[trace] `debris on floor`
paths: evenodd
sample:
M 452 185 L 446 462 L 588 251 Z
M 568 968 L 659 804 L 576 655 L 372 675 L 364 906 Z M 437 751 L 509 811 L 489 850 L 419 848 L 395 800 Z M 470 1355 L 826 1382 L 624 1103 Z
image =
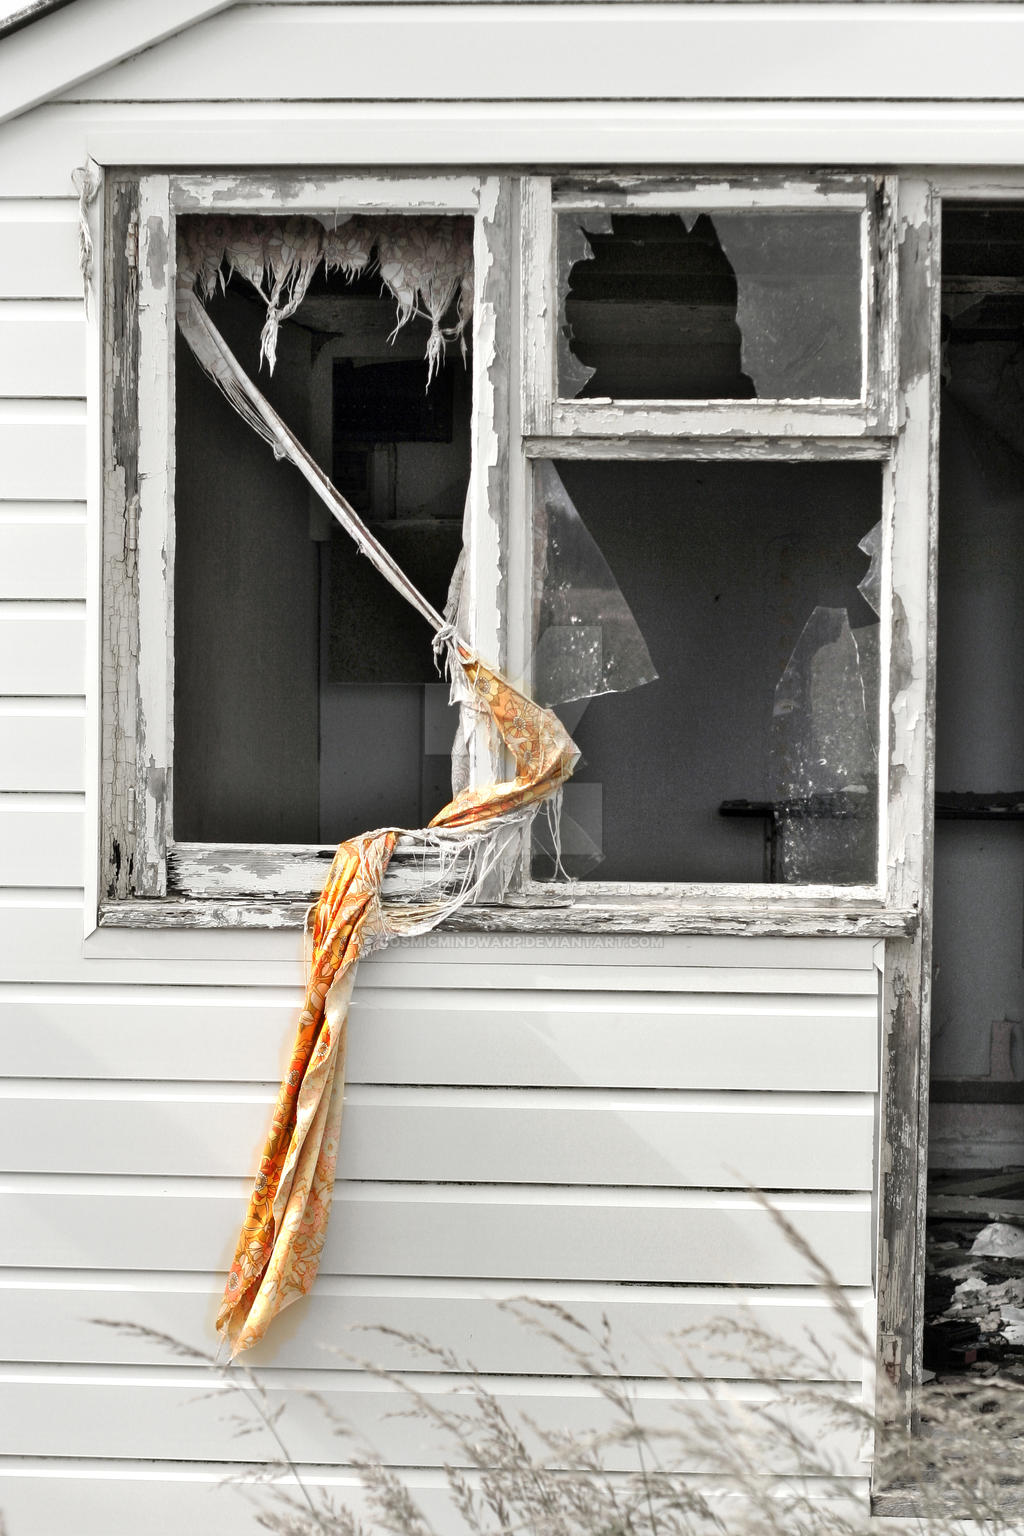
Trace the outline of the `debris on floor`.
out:
M 1002 1179 L 975 1180 L 971 1191 L 952 1174 L 930 1181 L 929 1211 L 925 1292 L 924 1367 L 940 1377 L 964 1373 L 983 1376 L 995 1373 L 1024 1382 L 1024 1211 L 1018 1214 L 1019 1195 L 1024 1186 L 1024 1170 L 1007 1170 Z M 976 1189 L 979 1181 L 989 1186 L 983 1191 Z

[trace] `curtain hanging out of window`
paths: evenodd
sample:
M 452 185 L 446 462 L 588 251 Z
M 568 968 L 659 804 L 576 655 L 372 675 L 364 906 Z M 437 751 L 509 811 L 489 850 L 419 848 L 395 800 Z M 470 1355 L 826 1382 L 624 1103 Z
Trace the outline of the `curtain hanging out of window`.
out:
M 232 1263 L 217 1324 L 236 1354 L 260 1340 L 279 1310 L 310 1290 L 319 1267 L 330 1211 L 341 1121 L 348 1006 L 359 956 L 381 947 L 394 935 L 427 932 L 474 895 L 491 872 L 500 870 L 541 803 L 557 798 L 579 755 L 558 717 L 528 699 L 480 661 L 447 621 L 430 605 L 324 474 L 238 362 L 205 310 L 200 294 L 209 297 L 236 270 L 259 291 L 267 306 L 262 353 L 272 368 L 279 324 L 297 309 L 319 262 L 350 274 L 365 270 L 375 249 L 382 279 L 396 299 L 398 327 L 418 312 L 429 316 L 428 376 L 436 367 L 446 339 L 461 338 L 469 312 L 469 221 L 454 219 L 349 220 L 330 232 L 312 219 L 189 218 L 179 228 L 177 317 L 180 330 L 205 372 L 276 455 L 292 462 L 379 571 L 431 624 L 464 710 L 488 720 L 515 761 L 515 776 L 507 781 L 459 791 L 425 829 L 381 828 L 340 844 L 312 918 L 312 949 L 305 1003 Z M 439 854 L 440 876 L 421 902 L 403 907 L 383 904 L 380 885 L 398 843 Z M 440 321 L 457 298 L 457 321 L 443 334 Z

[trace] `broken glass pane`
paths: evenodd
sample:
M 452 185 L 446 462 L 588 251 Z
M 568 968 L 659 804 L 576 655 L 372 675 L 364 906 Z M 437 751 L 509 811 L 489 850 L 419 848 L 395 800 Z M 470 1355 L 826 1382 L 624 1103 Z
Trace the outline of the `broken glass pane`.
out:
M 858 547 L 868 558 L 870 562 L 868 570 L 858 586 L 858 590 L 875 613 L 880 616 L 881 612 L 881 564 L 882 524 L 880 519 L 859 542 Z
M 874 883 L 877 867 L 878 716 L 870 701 L 877 688 L 866 685 L 865 674 L 877 676 L 877 624 L 855 636 L 846 609 L 817 606 L 809 617 L 776 690 L 770 744 L 770 769 L 773 790 L 775 878 L 784 882 L 817 883 Z
M 860 211 L 804 209 L 701 213 L 561 213 L 558 218 L 558 393 L 561 398 L 676 399 L 858 399 L 862 396 L 864 284 Z
M 630 689 L 653 680 L 657 675 L 643 637 L 609 565 L 576 510 L 553 463 L 544 460 L 536 465 L 533 520 L 534 542 L 534 648 L 532 660 L 532 694 L 539 703 L 549 706 Z
M 532 871 L 534 878 L 545 880 L 566 876 L 573 880 L 600 873 L 598 866 L 603 862 L 602 841 L 602 787 L 598 782 L 569 782 L 563 788 L 561 809 L 557 814 L 537 816 L 532 831 Z
M 776 803 L 809 793 L 844 792 L 841 811 L 858 810 L 854 856 L 850 855 L 848 826 L 825 846 L 817 863 L 777 858 L 774 878 L 842 884 L 871 880 L 877 824 L 877 766 L 867 746 L 878 718 L 877 617 L 858 589 L 869 562 L 857 545 L 879 517 L 882 490 L 880 466 L 872 463 L 652 462 L 558 462 L 557 483 L 614 576 L 659 675 L 645 687 L 589 698 L 559 711 L 583 754 L 571 788 L 594 787 L 565 812 L 600 850 L 599 865 L 573 830 L 566 868 L 580 880 L 762 883 L 771 880 Z M 817 608 L 845 611 L 852 639 L 839 651 L 848 668 L 819 661 L 810 671 L 818 755 L 848 768 L 844 778 L 819 773 L 812 790 L 805 788 L 813 765 L 803 751 L 782 788 L 773 755 L 775 693 L 811 616 Z M 551 872 L 552 848 L 533 865 L 540 876 Z M 550 475 L 535 501 L 552 497 Z M 852 645 L 860 668 L 852 677 Z

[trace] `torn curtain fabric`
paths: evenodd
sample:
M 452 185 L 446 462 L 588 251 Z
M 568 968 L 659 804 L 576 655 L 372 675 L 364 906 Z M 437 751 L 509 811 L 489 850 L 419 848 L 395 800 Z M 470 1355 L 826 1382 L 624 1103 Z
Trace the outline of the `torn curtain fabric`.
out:
M 435 650 L 445 649 L 455 692 L 466 710 L 488 720 L 516 764 L 513 780 L 461 790 L 424 830 L 381 829 L 340 844 L 314 912 L 311 959 L 304 1007 L 216 1322 L 236 1355 L 262 1338 L 277 1312 L 310 1290 L 319 1267 L 330 1211 L 342 1111 L 347 1014 L 357 960 L 397 934 L 425 932 L 469 899 L 513 845 L 541 803 L 555 798 L 572 771 L 579 754 L 558 718 L 528 699 L 480 661 L 420 593 L 313 459 L 242 368 L 200 302 L 216 290 L 225 264 L 256 287 L 268 306 L 262 349 L 272 365 L 278 324 L 297 308 L 320 261 L 349 275 L 366 269 L 374 250 L 382 278 L 396 299 L 399 327 L 414 313 L 426 313 L 432 325 L 427 350 L 428 377 L 449 337 L 440 322 L 458 294 L 456 335 L 469 317 L 471 220 L 447 218 L 347 218 L 330 231 L 313 219 L 182 218 L 178 233 L 177 320 L 181 333 L 209 378 L 274 453 L 294 465 L 384 578 L 421 613 L 435 631 Z M 443 880 L 435 898 L 407 906 L 384 904 L 380 886 L 398 842 L 439 855 Z
M 260 1340 L 277 1312 L 310 1290 L 318 1269 L 327 1230 L 341 1123 L 348 1006 L 359 956 L 382 945 L 392 933 L 432 926 L 451 908 L 436 904 L 419 922 L 417 908 L 410 909 L 408 924 L 382 906 L 380 887 L 401 832 L 384 828 L 340 845 L 314 913 L 312 956 L 304 1008 L 231 1269 L 217 1322 L 236 1355 Z M 430 822 L 431 829 L 484 833 L 519 820 L 557 792 L 572 773 L 578 753 L 556 716 L 530 701 L 476 659 L 456 659 L 476 709 L 485 709 L 515 761 L 516 773 L 512 781 L 462 791 Z
M 330 228 L 314 217 L 299 215 L 282 219 L 248 215 L 186 216 L 179 220 L 177 274 L 179 288 L 195 289 L 206 301 L 236 273 L 254 288 L 267 307 L 259 357 L 273 371 L 280 325 L 297 311 L 321 262 L 327 274 L 338 270 L 348 279 L 376 270 L 396 304 L 395 334 L 417 314 L 431 322 L 427 345 L 428 385 L 442 359 L 445 341 L 461 340 L 472 313 L 473 220 L 447 215 L 340 215 Z M 441 323 L 456 302 L 453 324 L 444 329 Z

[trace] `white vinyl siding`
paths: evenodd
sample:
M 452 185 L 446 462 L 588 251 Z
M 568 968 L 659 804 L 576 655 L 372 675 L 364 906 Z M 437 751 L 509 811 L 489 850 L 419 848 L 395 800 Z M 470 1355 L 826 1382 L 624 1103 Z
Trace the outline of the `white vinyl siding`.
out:
M 301 937 L 297 932 L 83 931 L 94 829 L 86 815 L 86 633 L 95 631 L 98 572 L 86 570 L 87 447 L 85 322 L 71 171 L 91 153 L 108 165 L 352 164 L 571 161 L 883 163 L 963 152 L 965 115 L 974 114 L 992 157 L 1024 157 L 1021 110 L 960 105 L 979 95 L 1020 96 L 1024 24 L 1009 6 L 984 51 L 945 41 L 938 60 L 922 53 L 916 7 L 900 7 L 898 48 L 879 47 L 875 8 L 839 7 L 844 40 L 812 91 L 836 103 L 808 104 L 807 25 L 833 27 L 824 7 L 750 21 L 745 7 L 695 6 L 612 6 L 317 6 L 238 6 L 0 127 L 0 1060 L 0 1217 L 6 1237 L 0 1274 L 0 1505 L 13 1536 L 107 1536 L 119 1530 L 253 1532 L 252 1508 L 220 1480 L 265 1445 L 233 1437 L 222 1401 L 194 1401 L 209 1383 L 150 1343 L 94 1326 L 88 1318 L 128 1319 L 212 1349 L 215 1308 L 302 993 Z M 351 1343 L 350 1324 L 378 1320 L 465 1351 L 527 1410 L 561 1425 L 596 1423 L 598 1401 L 541 1339 L 516 1330 L 492 1303 L 526 1291 L 558 1300 L 589 1320 L 608 1314 L 644 1401 L 663 1412 L 651 1340 L 745 1301 L 785 1339 L 832 1338 L 827 1301 L 743 1183 L 767 1186 L 862 1308 L 871 1309 L 879 1037 L 877 948 L 870 939 L 520 939 L 444 937 L 392 949 L 361 967 L 353 1010 L 338 1194 L 322 1274 L 310 1299 L 284 1316 L 253 1358 L 273 1394 L 291 1402 L 283 1432 L 313 1481 L 345 1488 L 344 1449 L 302 1393 L 310 1385 L 364 1424 L 440 1522 L 445 1518 L 437 1453 L 407 1421 L 380 1418 L 394 1397 L 320 1348 Z M 853 1497 L 866 1496 L 868 1462 L 847 1441 L 835 1447 Z M 683 52 L 689 77 L 722 103 L 679 99 Z M 889 102 L 858 102 L 867 79 L 873 95 L 922 99 L 900 116 Z M 751 101 L 772 96 L 778 132 L 768 135 Z M 842 1350 L 851 1393 L 860 1393 L 862 1363 Z M 737 1363 L 737 1394 L 757 1394 Z M 402 1363 L 390 1343 L 375 1351 L 386 1364 Z
M 665 1412 L 651 1352 L 661 1334 L 738 1308 L 737 1282 L 759 1318 L 791 1339 L 833 1333 L 827 1304 L 773 1222 L 740 1185 L 759 1180 L 832 1267 L 857 1305 L 869 1304 L 877 1037 L 877 974 L 871 940 L 662 939 L 519 944 L 469 936 L 405 944 L 362 967 L 351 1022 L 350 1073 L 336 1204 L 316 1292 L 252 1357 L 290 1406 L 284 1426 L 299 1455 L 318 1468 L 344 1463 L 344 1449 L 301 1394 L 310 1385 L 362 1426 L 414 1483 L 439 1461 L 418 1427 L 385 1418 L 390 1392 L 325 1356 L 321 1343 L 350 1346 L 349 1324 L 380 1320 L 468 1352 L 499 1391 L 552 1423 L 597 1423 L 597 1402 L 542 1339 L 523 1339 L 493 1301 L 529 1291 L 558 1300 L 590 1320 L 609 1314 L 650 1414 Z M 6 1247 L 0 1329 L 8 1469 L 2 1500 L 30 1535 L 58 1515 L 66 1484 L 32 1477 L 32 1458 L 47 1454 L 75 1479 L 86 1511 L 111 1509 L 115 1475 L 128 1512 L 142 1496 L 209 1499 L 200 1464 L 231 1461 L 240 1454 L 221 1399 L 194 1405 L 200 1378 L 153 1346 L 88 1324 L 88 1317 L 126 1318 L 209 1347 L 213 1312 L 297 1007 L 300 966 L 253 964 L 251 986 L 198 984 L 196 962 L 177 961 L 178 984 L 11 984 L 0 990 L 6 1062 L 0 1138 Z M 862 1484 L 858 1447 L 834 1445 L 852 1489 Z M 155 1462 L 193 1463 L 190 1482 L 176 1464 L 158 1484 Z M 860 1366 L 845 1347 L 841 1356 L 856 1392 Z M 132 1462 L 147 1463 L 146 1484 L 133 1481 Z M 384 1345 L 385 1363 L 401 1364 L 397 1345 Z M 217 935 L 194 935 L 212 952 Z M 265 1449 L 247 1437 L 247 1458 Z

